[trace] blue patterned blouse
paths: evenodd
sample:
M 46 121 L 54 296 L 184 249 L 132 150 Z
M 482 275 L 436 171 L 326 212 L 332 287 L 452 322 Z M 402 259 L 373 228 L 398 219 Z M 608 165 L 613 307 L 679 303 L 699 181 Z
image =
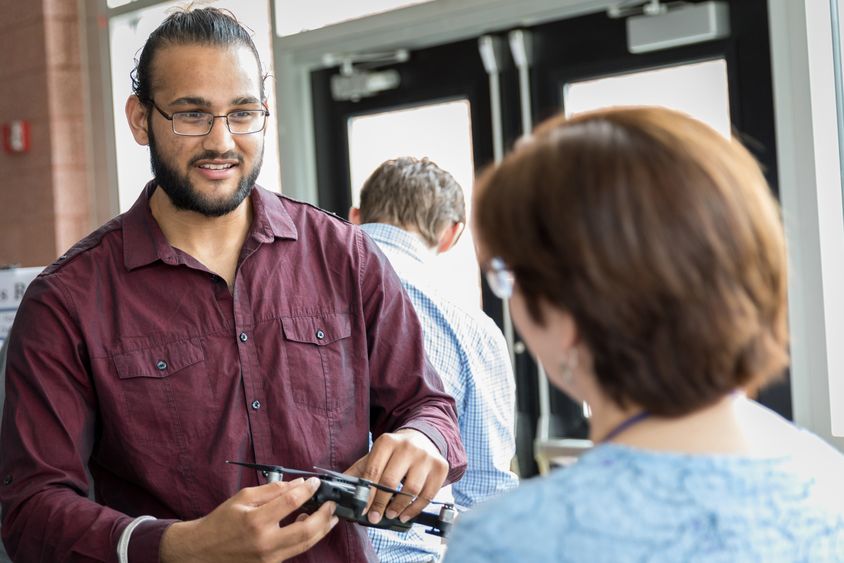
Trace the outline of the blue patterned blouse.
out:
M 448 563 L 494 562 L 708 562 L 844 562 L 844 456 L 813 435 L 802 431 L 800 455 L 777 458 L 754 458 L 724 455 L 691 455 L 649 451 L 612 444 L 598 446 L 570 468 L 553 471 L 548 477 L 531 480 L 518 489 L 463 515 L 450 540 L 446 557 Z

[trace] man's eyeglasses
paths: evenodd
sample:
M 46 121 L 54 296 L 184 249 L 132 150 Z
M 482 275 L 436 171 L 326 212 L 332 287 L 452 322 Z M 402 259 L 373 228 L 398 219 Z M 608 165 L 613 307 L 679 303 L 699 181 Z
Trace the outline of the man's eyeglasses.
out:
M 185 136 L 203 136 L 208 134 L 212 129 L 215 119 L 224 118 L 229 132 L 234 135 L 244 135 L 262 131 L 266 124 L 266 119 L 270 113 L 266 108 L 259 110 L 236 110 L 224 115 L 215 115 L 210 113 L 197 111 L 176 112 L 172 114 L 168 114 L 151 101 L 154 108 L 166 119 L 172 122 L 172 129 L 175 134 Z
M 515 276 L 512 270 L 508 268 L 502 259 L 498 257 L 490 259 L 485 268 L 485 276 L 488 284 L 494 295 L 500 299 L 505 300 L 512 297 L 515 280 Z

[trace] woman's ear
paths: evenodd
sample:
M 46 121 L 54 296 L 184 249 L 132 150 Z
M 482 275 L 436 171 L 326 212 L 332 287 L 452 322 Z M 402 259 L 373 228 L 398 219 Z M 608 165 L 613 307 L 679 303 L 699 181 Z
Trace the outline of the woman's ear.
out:
M 148 109 L 135 94 L 129 96 L 125 105 L 125 112 L 133 136 L 137 143 L 141 145 L 149 145 L 148 116 Z

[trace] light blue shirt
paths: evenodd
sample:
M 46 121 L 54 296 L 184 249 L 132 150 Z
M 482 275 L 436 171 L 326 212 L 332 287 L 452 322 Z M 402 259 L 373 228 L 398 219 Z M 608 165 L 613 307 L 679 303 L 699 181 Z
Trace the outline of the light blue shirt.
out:
M 824 563 L 844 561 L 844 457 L 815 436 L 805 433 L 802 455 L 770 458 L 678 454 L 648 451 L 617 445 L 601 445 L 583 456 L 575 465 L 527 482 L 517 490 L 462 516 L 450 538 L 446 559 L 447 563 L 500 562 L 584 562 L 595 563 L 638 562 L 774 563 L 787 562 Z
M 468 312 L 445 297 L 434 285 L 430 263 L 435 255 L 416 236 L 401 229 L 386 224 L 364 224 L 361 228 L 374 240 L 391 262 L 412 302 L 422 325 L 426 350 L 430 362 L 439 373 L 445 388 L 455 399 L 460 433 L 467 453 L 468 464 L 464 477 L 450 488 L 454 501 L 461 507 L 470 507 L 517 486 L 519 478 L 509 470 L 515 451 L 514 425 L 515 399 L 515 383 L 504 337 L 493 321 L 480 310 Z M 422 527 L 414 526 L 409 533 L 401 533 L 368 529 L 381 562 L 401 563 L 439 560 L 441 556 L 440 538 L 427 535 Z M 448 498 L 449 492 L 445 491 L 437 499 Z M 432 511 L 437 507 L 429 506 L 426 510 Z

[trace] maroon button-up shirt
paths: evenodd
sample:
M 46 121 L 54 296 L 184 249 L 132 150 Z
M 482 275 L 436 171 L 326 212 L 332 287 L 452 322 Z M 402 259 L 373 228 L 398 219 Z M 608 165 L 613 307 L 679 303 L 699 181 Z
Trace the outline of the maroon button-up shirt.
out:
M 7 394 L 0 439 L 0 495 L 3 537 L 12 558 L 23 561 L 115 561 L 117 541 L 129 521 L 142 514 L 159 518 L 142 524 L 131 535 L 130 562 L 157 562 L 161 534 L 173 520 L 202 517 L 241 488 L 266 482 L 259 472 L 226 464 L 224 460 L 244 460 L 307 469 L 316 466 L 344 470 L 368 451 L 368 432 L 378 434 L 410 427 L 427 434 L 450 463 L 449 482 L 465 469 L 465 455 L 457 429 L 453 402 L 425 358 L 420 326 L 411 304 L 385 258 L 358 229 L 314 207 L 256 188 L 252 193 L 253 224 L 240 256 L 233 291 L 194 258 L 168 244 L 149 209 L 150 184 L 131 210 L 113 220 L 76 245 L 32 283 L 14 321 L 7 364 Z M 323 540 L 296 560 L 316 562 L 375 560 L 363 527 L 343 521 Z M 97 502 L 90 500 L 86 466 L 91 468 Z

